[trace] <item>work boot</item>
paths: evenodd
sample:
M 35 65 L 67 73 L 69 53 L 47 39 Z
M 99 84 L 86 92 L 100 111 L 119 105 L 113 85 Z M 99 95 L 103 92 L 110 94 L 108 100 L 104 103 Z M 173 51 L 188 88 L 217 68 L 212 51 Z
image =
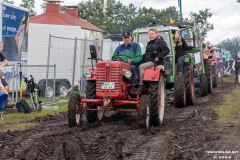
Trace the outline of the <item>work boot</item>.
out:
M 143 85 L 139 85 L 137 92 L 134 93 L 136 94 L 140 94 L 146 90 L 145 86 Z

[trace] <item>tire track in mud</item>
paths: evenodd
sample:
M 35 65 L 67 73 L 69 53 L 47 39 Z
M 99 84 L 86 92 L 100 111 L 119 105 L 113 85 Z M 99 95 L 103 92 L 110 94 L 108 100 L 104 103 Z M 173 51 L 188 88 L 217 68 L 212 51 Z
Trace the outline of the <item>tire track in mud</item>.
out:
M 55 116 L 47 116 L 34 120 L 40 123 L 37 127 L 25 131 L 15 132 L 0 133 L 0 155 L 1 159 L 54 159 L 60 160 L 69 159 L 85 159 L 87 160 L 102 159 L 120 160 L 125 159 L 198 159 L 207 155 L 205 151 L 212 147 L 219 149 L 221 148 L 218 134 L 214 135 L 219 131 L 211 128 L 216 128 L 215 124 L 212 123 L 217 117 L 214 111 L 210 108 L 204 107 L 212 103 L 218 103 L 215 97 L 218 97 L 221 92 L 217 91 L 207 97 L 197 97 L 196 106 L 191 106 L 180 109 L 173 108 L 171 105 L 166 108 L 166 112 L 164 125 L 154 128 L 147 133 L 144 129 L 139 127 L 135 116 L 120 116 L 116 115 L 111 118 L 106 117 L 101 123 L 91 124 L 84 123 L 80 128 L 76 127 L 70 129 L 67 125 L 67 113 L 61 113 Z M 232 133 L 233 138 L 239 138 L 239 129 Z M 236 143 L 235 148 L 240 146 Z
M 229 130 L 225 129 L 228 131 L 224 134 L 225 136 L 220 138 L 219 140 L 214 143 L 213 147 L 209 148 L 209 146 L 206 151 L 227 151 L 233 152 L 238 151 L 238 153 L 234 153 L 218 154 L 205 154 L 202 158 L 201 156 L 201 160 L 209 159 L 213 157 L 214 156 L 228 156 L 232 157 L 228 159 L 240 160 L 240 142 L 239 144 L 240 136 L 240 130 L 239 126 L 237 127 L 235 127 L 231 125 L 226 127 L 227 128 L 231 127 L 231 132 L 229 132 Z

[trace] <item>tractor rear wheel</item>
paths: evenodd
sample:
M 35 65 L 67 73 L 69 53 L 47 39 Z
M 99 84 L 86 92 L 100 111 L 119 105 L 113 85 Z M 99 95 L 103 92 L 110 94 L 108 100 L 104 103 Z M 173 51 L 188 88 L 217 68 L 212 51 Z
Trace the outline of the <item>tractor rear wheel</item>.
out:
M 165 81 L 164 76 L 161 72 L 160 75 L 160 77 L 158 82 L 149 82 L 149 89 L 148 87 L 149 92 L 149 96 L 147 108 L 146 107 L 147 113 L 149 109 L 150 120 L 150 124 L 154 126 L 157 126 L 163 123 L 165 108 L 166 103 L 165 98 L 166 95 L 165 90 Z M 148 123 L 148 118 L 147 116 L 146 123 Z
M 208 91 L 208 86 L 207 79 L 206 75 L 201 75 L 200 80 L 200 96 L 202 96 L 202 97 L 207 95 Z
M 86 92 L 86 98 L 89 99 L 95 99 L 96 97 L 96 82 L 94 81 L 87 81 Z M 96 121 L 97 119 L 98 121 L 97 112 L 98 111 L 88 110 L 87 110 L 87 121 L 90 123 L 92 123 Z M 93 103 L 86 103 L 87 107 L 87 109 L 97 109 L 97 105 Z
M 213 88 L 216 88 L 217 86 L 217 74 L 216 69 L 216 65 L 215 63 L 212 67 L 213 83 Z
M 195 100 L 195 92 L 194 83 L 193 68 L 191 64 L 192 63 L 184 63 L 184 78 L 186 90 L 186 105 L 193 105 Z
M 186 106 L 186 92 L 184 79 L 184 75 L 180 74 L 178 74 L 175 78 L 174 88 L 174 92 L 175 106 L 177 108 L 181 108 Z
M 207 62 L 203 63 L 205 64 L 205 69 L 207 78 L 208 90 L 207 89 L 208 93 L 212 93 L 213 85 L 212 68 L 211 63 L 211 62 Z
M 69 127 L 79 126 L 81 117 L 76 116 L 77 114 L 77 110 L 79 106 L 80 100 L 80 95 L 76 93 L 72 93 L 70 96 L 69 102 L 68 105 L 68 123 Z

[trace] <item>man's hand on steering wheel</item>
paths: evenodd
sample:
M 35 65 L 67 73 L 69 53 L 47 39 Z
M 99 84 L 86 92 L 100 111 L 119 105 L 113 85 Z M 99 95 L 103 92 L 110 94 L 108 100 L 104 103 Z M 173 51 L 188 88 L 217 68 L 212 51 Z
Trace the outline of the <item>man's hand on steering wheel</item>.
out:
M 127 62 L 124 63 L 129 63 L 130 65 L 132 62 L 131 57 L 127 55 L 119 54 L 117 54 L 115 55 L 111 58 L 115 61 L 119 61 L 120 59 L 120 57 L 124 56 L 128 58 L 129 58 Z M 116 57 L 117 57 L 117 58 L 116 59 Z M 121 57 L 121 59 L 122 59 L 122 58 Z M 131 63 L 130 62 L 131 60 Z

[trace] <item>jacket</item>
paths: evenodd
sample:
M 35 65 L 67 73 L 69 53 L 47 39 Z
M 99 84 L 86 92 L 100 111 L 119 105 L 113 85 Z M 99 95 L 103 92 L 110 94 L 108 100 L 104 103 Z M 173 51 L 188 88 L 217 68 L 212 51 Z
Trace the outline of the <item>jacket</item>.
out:
M 155 63 L 158 65 L 163 65 L 164 63 L 164 57 L 168 55 L 170 52 L 170 50 L 167 45 L 165 41 L 163 41 L 160 37 L 159 39 L 158 37 L 153 40 L 151 40 L 147 43 L 146 50 L 145 54 L 143 56 L 143 60 L 144 64 L 146 62 L 155 62 L 155 58 L 157 58 L 160 60 Z
M 191 50 L 195 47 L 191 46 L 188 46 L 185 40 L 183 38 L 181 39 L 182 41 L 182 45 L 178 46 L 178 45 L 177 43 L 175 47 L 176 55 L 176 59 L 180 57 L 185 55 L 185 51 L 187 50 Z
M 113 57 L 117 58 L 117 57 L 118 54 L 125 55 L 127 56 L 121 56 L 124 62 L 127 62 L 130 56 L 131 58 L 133 66 L 134 65 L 136 65 L 142 61 L 142 54 L 140 45 L 136 43 L 132 42 L 126 46 L 123 44 L 118 46 L 114 52 L 112 58 L 113 61 Z

